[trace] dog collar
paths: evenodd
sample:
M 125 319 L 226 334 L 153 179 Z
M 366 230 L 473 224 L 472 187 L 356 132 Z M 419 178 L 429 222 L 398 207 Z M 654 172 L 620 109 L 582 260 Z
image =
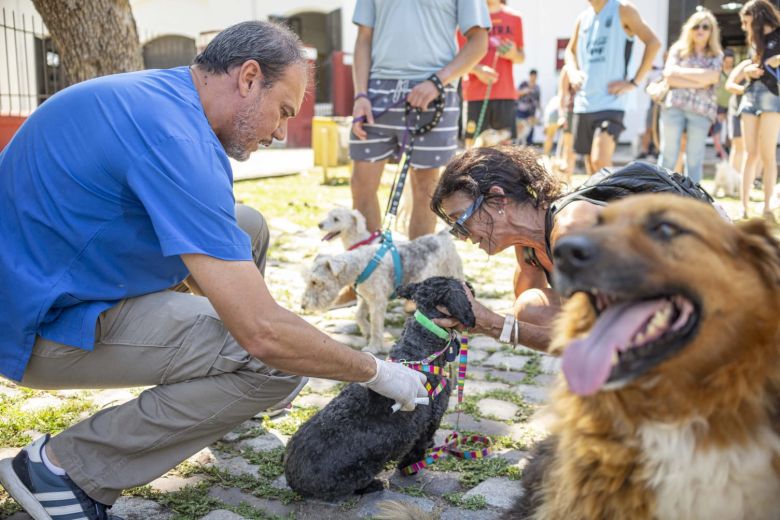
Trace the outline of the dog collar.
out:
M 426 329 L 442 339 L 448 340 L 452 337 L 449 332 L 443 328 L 439 326 L 432 321 L 426 316 L 417 309 L 414 314 L 415 320 Z

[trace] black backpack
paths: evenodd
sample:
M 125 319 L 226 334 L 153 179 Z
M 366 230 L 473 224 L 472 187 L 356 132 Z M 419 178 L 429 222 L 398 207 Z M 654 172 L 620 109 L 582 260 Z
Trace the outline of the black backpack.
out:
M 597 172 L 576 189 L 553 202 L 546 213 L 546 223 L 545 238 L 548 257 L 552 258 L 550 236 L 555 215 L 570 203 L 576 201 L 585 201 L 604 206 L 613 201 L 638 193 L 673 193 L 694 198 L 711 204 L 715 201 L 700 185 L 695 183 L 689 178 L 656 165 L 635 161 L 621 168 L 613 169 L 605 168 Z

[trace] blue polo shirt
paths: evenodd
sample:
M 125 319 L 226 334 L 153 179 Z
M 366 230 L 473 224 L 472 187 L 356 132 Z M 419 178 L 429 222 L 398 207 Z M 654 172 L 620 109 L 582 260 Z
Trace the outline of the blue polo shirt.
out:
M 221 144 L 208 123 L 187 67 L 113 75 L 84 82 L 63 90 L 44 103 L 28 119 L 0 155 L 0 374 L 14 380 L 21 380 L 37 336 L 87 350 L 93 349 L 97 315 L 123 299 L 163 290 L 183 280 L 189 273 L 178 255 L 195 252 L 227 260 L 251 260 L 250 238 L 238 227 L 235 217 L 231 166 Z

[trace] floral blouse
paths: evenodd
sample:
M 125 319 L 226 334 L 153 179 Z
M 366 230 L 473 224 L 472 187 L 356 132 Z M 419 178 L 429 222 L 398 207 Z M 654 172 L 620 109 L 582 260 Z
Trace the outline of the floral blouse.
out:
M 715 84 L 705 88 L 671 88 L 664 102 L 665 108 L 675 108 L 705 116 L 714 122 L 717 116 L 717 106 L 715 90 Z M 669 54 L 665 67 L 676 66 L 690 68 L 709 69 L 718 71 L 722 69 L 723 55 L 719 54 L 715 56 L 697 55 L 690 55 L 684 58 L 680 56 L 678 49 Z

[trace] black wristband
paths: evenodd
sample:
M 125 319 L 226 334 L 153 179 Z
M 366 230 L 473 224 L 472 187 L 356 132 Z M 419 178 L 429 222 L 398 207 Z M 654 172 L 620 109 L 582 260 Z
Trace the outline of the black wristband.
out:
M 441 80 L 436 74 L 432 74 L 431 76 L 426 79 L 430 81 L 436 86 L 440 96 L 444 96 L 445 88 Z
M 630 83 L 636 87 L 638 87 L 638 85 L 635 79 L 636 78 L 633 78 L 629 80 Z
M 361 98 L 364 98 L 370 101 L 370 99 L 366 92 L 361 92 L 357 94 L 356 94 L 353 99 L 353 102 L 356 101 Z

